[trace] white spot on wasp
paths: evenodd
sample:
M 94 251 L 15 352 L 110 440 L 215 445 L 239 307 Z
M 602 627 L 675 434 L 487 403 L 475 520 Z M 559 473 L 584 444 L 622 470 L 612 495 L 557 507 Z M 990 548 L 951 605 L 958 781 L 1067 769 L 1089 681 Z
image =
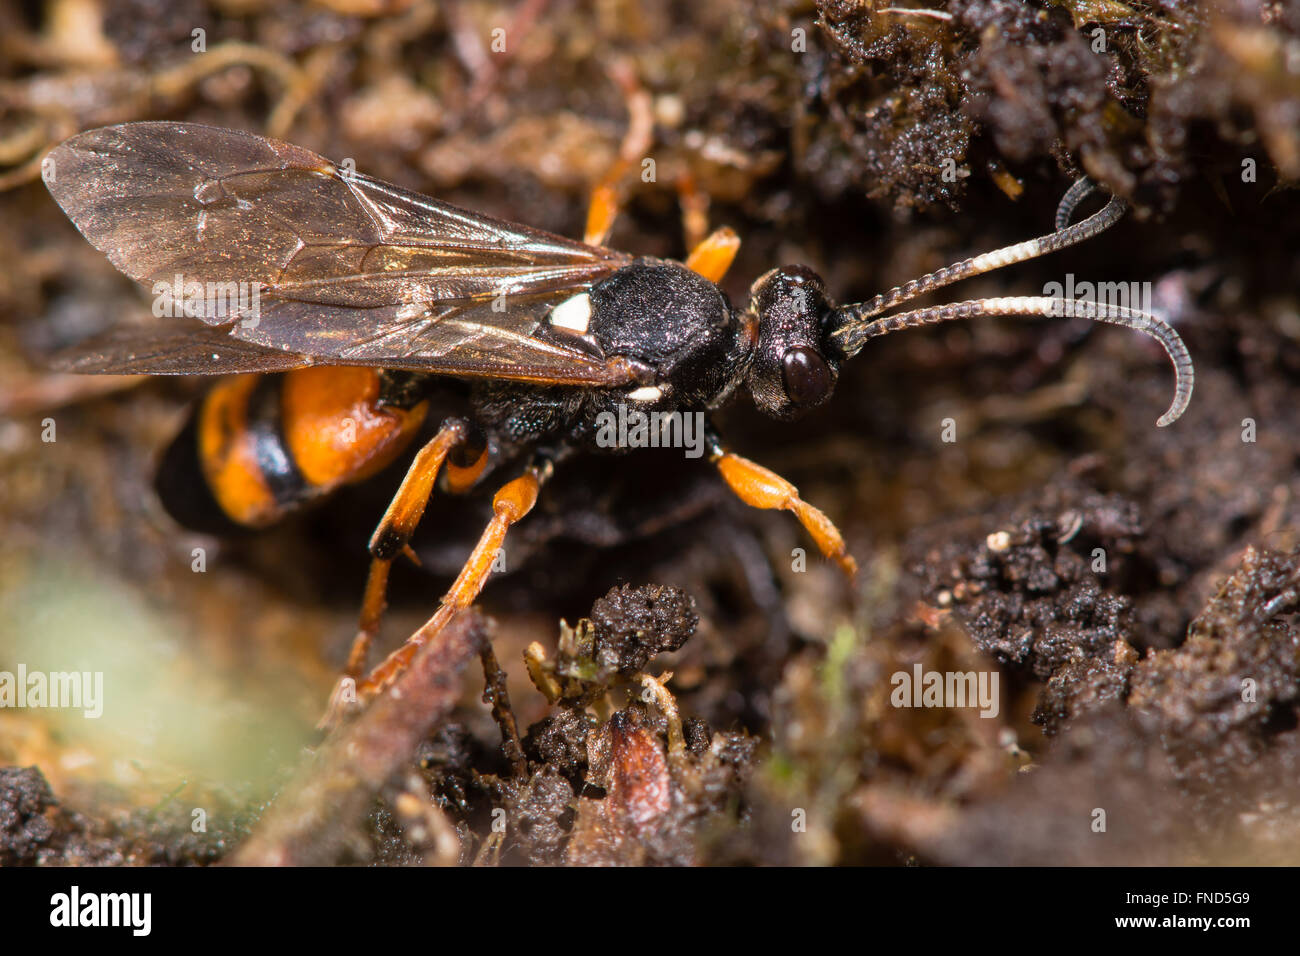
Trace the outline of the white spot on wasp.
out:
M 589 293 L 583 292 L 575 295 L 562 302 L 553 308 L 550 314 L 550 325 L 560 327 L 580 335 L 587 335 L 592 312 L 592 305 Z
M 662 397 L 663 391 L 660 387 L 654 386 L 642 386 L 630 392 L 627 397 L 631 400 L 635 401 L 650 402 L 656 401 Z

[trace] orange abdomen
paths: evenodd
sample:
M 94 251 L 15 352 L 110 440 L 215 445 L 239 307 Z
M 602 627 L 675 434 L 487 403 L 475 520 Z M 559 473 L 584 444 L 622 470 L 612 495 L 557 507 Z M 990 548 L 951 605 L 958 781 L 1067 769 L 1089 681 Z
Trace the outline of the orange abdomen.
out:
M 238 375 L 220 380 L 202 400 L 192 423 L 192 436 L 181 435 L 177 445 L 192 446 L 205 487 L 223 517 L 238 526 L 257 528 L 272 524 L 287 512 L 346 483 L 364 480 L 389 465 L 410 443 L 428 410 L 425 401 L 406 409 L 380 403 L 380 371 L 371 368 L 317 367 L 294 370 L 280 375 Z M 176 500 L 179 482 L 160 473 L 158 486 L 168 510 L 184 524 L 204 529 L 186 502 Z

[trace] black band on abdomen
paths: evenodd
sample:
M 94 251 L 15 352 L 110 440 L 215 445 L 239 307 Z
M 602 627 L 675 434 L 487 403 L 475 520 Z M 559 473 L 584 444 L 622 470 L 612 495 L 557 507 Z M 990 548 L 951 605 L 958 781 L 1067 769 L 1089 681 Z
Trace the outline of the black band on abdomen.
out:
M 262 376 L 249 397 L 247 413 L 247 431 L 252 443 L 258 467 L 276 503 L 282 506 L 288 506 L 302 499 L 309 490 L 306 481 L 294 462 L 287 446 L 282 425 L 281 404 L 282 376 Z

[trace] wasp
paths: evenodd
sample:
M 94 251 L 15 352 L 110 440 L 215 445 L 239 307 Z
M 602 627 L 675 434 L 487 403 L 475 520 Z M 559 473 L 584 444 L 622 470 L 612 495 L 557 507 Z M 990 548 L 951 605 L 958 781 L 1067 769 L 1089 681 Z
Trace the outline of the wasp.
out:
M 720 228 L 679 261 L 633 256 L 603 245 L 618 209 L 610 190 L 596 190 L 582 242 L 462 209 L 352 171 L 302 148 L 246 132 L 175 122 L 140 122 L 76 134 L 50 152 L 46 184 L 70 220 L 119 270 L 185 309 L 169 321 L 113 330 L 63 359 L 64 368 L 87 373 L 224 376 L 208 391 L 169 457 L 192 463 L 159 486 L 169 510 L 191 525 L 214 513 L 230 525 L 255 528 L 381 470 L 411 445 L 427 418 L 437 431 L 417 452 L 369 543 L 371 564 L 345 678 L 364 696 L 388 687 L 420 647 L 479 596 L 510 528 L 528 514 L 557 467 L 576 453 L 610 451 L 595 439 L 602 414 L 628 410 L 710 414 L 744 389 L 765 415 L 788 421 L 829 401 L 841 368 L 874 337 L 935 323 L 986 316 L 1079 316 L 1128 327 L 1156 338 L 1171 359 L 1176 377 L 1174 400 L 1156 424 L 1168 426 L 1185 410 L 1193 389 L 1193 361 L 1177 332 L 1156 315 L 1115 305 L 1047 297 L 1003 297 L 891 310 L 951 283 L 1056 251 L 1100 234 L 1125 214 L 1125 203 L 1113 195 L 1099 212 L 1072 224 L 1074 210 L 1096 187 L 1084 178 L 1064 194 L 1052 233 L 952 264 L 861 303 L 836 304 L 813 269 L 799 265 L 776 267 L 753 282 L 746 307 L 737 308 L 719 286 L 739 247 L 735 233 Z M 491 519 L 431 620 L 367 675 L 368 652 L 380 626 L 391 563 L 405 552 L 435 487 L 460 495 L 490 479 L 496 483 Z M 856 566 L 833 522 L 779 475 L 728 450 L 720 435 L 707 424 L 707 457 L 730 489 L 749 506 L 792 511 L 824 555 L 852 576 Z M 464 384 L 462 406 L 448 410 L 437 396 L 448 378 Z M 254 289 L 252 297 L 213 296 L 214 289 Z

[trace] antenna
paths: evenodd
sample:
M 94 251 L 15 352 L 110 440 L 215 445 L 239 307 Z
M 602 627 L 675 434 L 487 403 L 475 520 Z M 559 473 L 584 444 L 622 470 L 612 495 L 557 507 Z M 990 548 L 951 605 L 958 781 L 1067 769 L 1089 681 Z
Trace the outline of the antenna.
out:
M 1034 317 L 1081 317 L 1127 327 L 1149 335 L 1161 344 L 1173 364 L 1176 376 L 1174 399 L 1156 424 L 1163 428 L 1178 419 L 1188 406 L 1195 382 L 1192 358 L 1178 333 L 1160 317 L 1144 311 L 1086 300 L 1045 297 L 1002 297 L 970 300 L 918 309 L 879 318 L 880 313 L 952 283 L 1051 253 L 1098 235 L 1119 220 L 1127 209 L 1123 200 L 1113 195 L 1100 211 L 1074 225 L 1068 224 L 1077 206 L 1098 187 L 1086 177 L 1074 182 L 1058 204 L 1053 233 L 969 258 L 903 284 L 864 303 L 841 305 L 833 311 L 831 340 L 847 359 L 857 354 L 869 339 L 898 331 L 949 321 L 991 315 Z

